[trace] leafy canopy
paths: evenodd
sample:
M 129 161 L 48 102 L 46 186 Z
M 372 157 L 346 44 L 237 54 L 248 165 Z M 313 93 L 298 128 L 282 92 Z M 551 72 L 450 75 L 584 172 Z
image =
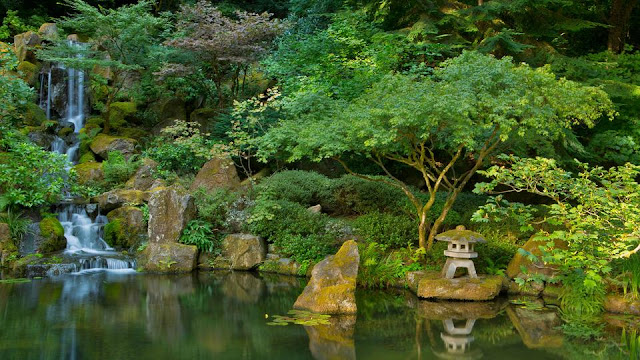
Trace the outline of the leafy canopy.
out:
M 428 78 L 417 80 L 405 75 L 387 75 L 361 96 L 350 102 L 316 96 L 314 111 L 282 121 L 258 140 L 263 158 L 283 151 L 291 162 L 307 157 L 317 161 L 331 157 L 341 162 L 341 156 L 354 153 L 367 156 L 384 170 L 393 184 L 402 189 L 412 202 L 420 219 L 420 234 L 421 246 L 430 246 L 437 230 L 459 193 L 477 170 L 484 165 L 485 160 L 499 149 L 515 142 L 527 145 L 533 149 L 560 139 L 575 125 L 593 126 L 603 113 L 610 118 L 614 113 L 611 102 L 602 90 L 555 77 L 547 68 L 533 69 L 526 65 L 515 65 L 510 58 L 497 59 L 475 52 L 464 52 L 461 56 L 448 60 Z M 425 181 L 430 197 L 425 203 L 411 193 L 409 187 L 390 173 L 384 163 L 389 161 L 402 163 L 419 171 Z M 428 212 L 435 201 L 436 192 L 448 189 L 449 195 L 441 215 L 431 227 L 428 245 L 423 241 Z

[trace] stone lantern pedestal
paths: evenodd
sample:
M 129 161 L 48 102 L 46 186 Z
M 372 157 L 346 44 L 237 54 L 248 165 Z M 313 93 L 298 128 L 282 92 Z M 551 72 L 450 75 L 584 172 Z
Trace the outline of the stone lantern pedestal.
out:
M 457 229 L 444 232 L 435 237 L 436 240 L 448 242 L 448 246 L 444 253 L 448 258 L 442 271 L 442 277 L 449 279 L 453 279 L 457 268 L 466 268 L 470 278 L 478 278 L 472 258 L 477 258 L 478 254 L 474 248 L 475 243 L 486 243 L 486 240 L 479 234 L 472 231 L 466 230 L 464 226 L 459 226 L 455 228 Z

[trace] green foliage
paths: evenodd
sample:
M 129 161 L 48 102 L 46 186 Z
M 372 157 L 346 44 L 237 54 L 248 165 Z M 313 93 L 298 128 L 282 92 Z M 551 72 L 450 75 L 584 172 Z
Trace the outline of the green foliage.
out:
M 24 19 L 19 16 L 17 10 L 8 10 L 2 22 L 2 26 L 0 26 L 0 40 L 11 40 L 14 35 L 28 31 L 37 31 L 37 28 L 32 25 L 29 25 L 24 22 Z
M 201 133 L 199 128 L 200 124 L 193 122 L 188 122 L 181 120 L 175 120 L 174 125 L 168 126 L 161 130 L 161 135 L 153 139 L 150 144 L 144 152 L 143 156 L 149 157 L 158 162 L 158 170 L 160 175 L 164 177 L 168 177 L 172 171 L 179 175 L 183 175 L 197 172 L 207 161 L 211 159 L 212 155 L 210 150 L 213 145 L 208 138 L 209 134 Z
M 401 216 L 376 212 L 372 212 L 361 216 L 354 220 L 353 224 L 356 234 L 360 235 L 365 242 L 374 242 L 379 244 L 388 248 L 397 248 L 409 245 L 416 245 L 418 240 L 416 222 L 406 215 Z
M 28 113 L 28 105 L 34 95 L 33 91 L 25 81 L 16 76 L 15 71 L 18 65 L 17 59 L 13 51 L 13 48 L 5 44 L 0 44 L 0 138 L 4 136 L 11 126 L 14 126 L 24 119 L 24 115 Z
M 277 200 L 285 200 L 299 204 L 303 206 L 312 206 L 320 203 L 324 208 L 331 197 L 331 186 L 332 180 L 323 175 L 314 172 L 295 170 L 289 170 L 274 174 L 263 180 L 256 186 L 255 190 L 262 197 Z
M 606 294 L 603 283 L 593 285 L 589 283 L 584 273 L 577 271 L 562 277 L 563 286 L 560 295 L 561 304 L 562 310 L 561 314 L 566 323 L 562 329 L 569 335 L 575 337 L 580 337 L 586 339 L 596 337 L 602 332 L 603 325 L 598 317 L 603 310 L 604 299 Z
M 238 199 L 238 194 L 225 189 L 217 189 L 210 192 L 200 188 L 195 194 L 195 201 L 197 208 L 199 217 L 211 225 L 212 229 L 217 231 L 221 231 L 225 229 L 228 212 L 231 207 L 233 202 Z
M 636 299 L 640 296 L 640 255 L 635 254 L 627 258 L 620 259 L 615 262 L 614 266 L 619 274 L 616 278 L 615 281 L 621 285 L 624 295 L 626 295 Z
M 360 259 L 360 265 L 357 282 L 359 286 L 375 288 L 376 287 L 385 287 L 404 279 L 407 272 L 413 271 L 424 270 L 421 264 L 424 260 L 424 249 L 415 249 L 409 245 L 405 248 L 394 252 L 387 252 L 387 246 L 374 242 L 359 244 Z
M 68 163 L 65 155 L 58 154 L 44 150 L 16 133 L 10 132 L 4 134 L 5 138 L 0 138 L 0 150 L 6 151 L 0 161 L 0 188 L 4 192 L 0 196 L 5 204 L 29 207 L 39 206 L 57 202 L 61 197 L 65 188 L 70 188 L 75 178 L 75 172 L 71 169 L 68 173 L 66 169 Z
M 9 226 L 9 231 L 14 244 L 19 244 L 23 237 L 30 231 L 29 226 L 31 224 L 31 220 L 23 216 L 23 213 L 18 211 L 12 210 L 9 207 L 5 213 L 0 214 L 0 222 L 5 223 Z
M 201 220 L 192 220 L 187 225 L 185 229 L 184 229 L 180 238 L 180 243 L 188 245 L 194 245 L 201 251 L 217 254 L 221 252 L 220 245 L 220 240 L 214 233 L 214 229 L 211 224 Z
M 104 181 L 108 187 L 114 187 L 123 184 L 133 176 L 140 165 L 140 163 L 135 155 L 127 159 L 118 150 L 109 152 L 107 160 L 102 162 L 102 168 L 104 175 Z
M 336 232 L 329 224 L 329 220 L 326 215 L 312 213 L 299 204 L 284 200 L 275 200 L 258 198 L 254 207 L 251 211 L 251 216 L 249 220 L 249 226 L 252 233 L 263 237 L 280 249 L 283 254 L 291 257 L 304 266 L 309 266 L 310 263 L 322 260 L 325 256 L 335 252 Z
M 345 175 L 340 178 L 332 180 L 331 189 L 331 200 L 326 207 L 337 214 L 348 215 L 360 215 L 372 212 L 385 212 L 397 214 L 404 214 L 407 201 L 403 191 L 384 182 L 370 181 L 351 175 Z

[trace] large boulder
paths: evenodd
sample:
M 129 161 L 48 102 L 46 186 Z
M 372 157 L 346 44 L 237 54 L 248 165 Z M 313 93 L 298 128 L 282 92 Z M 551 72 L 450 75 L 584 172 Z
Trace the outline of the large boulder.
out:
M 146 271 L 168 273 L 177 273 L 190 272 L 194 270 L 196 266 L 197 254 L 197 247 L 193 245 L 186 245 L 175 243 L 152 243 L 145 250 L 147 254 L 146 258 L 143 262 L 143 266 Z
M 141 237 L 145 236 L 147 229 L 143 213 L 139 208 L 132 206 L 124 206 L 108 213 L 107 216 L 109 223 L 105 225 L 104 232 L 104 239 L 110 246 L 120 248 L 128 249 L 140 242 Z
M 50 253 L 66 249 L 67 242 L 64 233 L 64 229 L 57 218 L 50 217 L 42 219 L 39 225 L 40 231 L 40 236 L 42 240 L 38 247 L 38 252 L 43 253 Z
M 249 270 L 255 268 L 266 259 L 267 247 L 266 242 L 260 237 L 249 234 L 232 234 L 225 237 L 222 243 L 221 259 L 216 259 L 215 263 L 224 264 L 228 264 L 228 267 L 235 270 Z
M 148 158 L 144 158 L 141 165 L 133 176 L 129 179 L 125 185 L 126 188 L 145 191 L 150 189 L 155 179 L 154 180 L 153 172 L 157 169 L 158 163 L 153 160 Z
M 546 265 L 541 261 L 533 262 L 528 258 L 519 252 L 518 251 L 510 262 L 507 268 L 506 275 L 510 278 L 523 277 L 525 278 L 537 274 L 547 276 L 552 276 L 557 272 L 553 267 Z M 523 250 L 536 256 L 536 257 L 540 257 L 542 254 L 540 247 L 546 247 L 547 241 L 540 240 L 536 240 L 532 236 L 522 247 Z M 560 240 L 555 240 L 555 248 L 566 248 L 566 244 Z
M 43 38 L 47 40 L 57 40 L 58 38 L 58 29 L 56 24 L 54 23 L 45 23 L 40 26 L 40 27 L 38 31 L 38 34 Z
M 479 301 L 492 300 L 502 291 L 503 281 L 503 276 L 480 276 L 477 278 L 467 278 L 469 277 L 451 279 L 443 278 L 439 272 L 429 271 L 417 273 L 419 274 L 410 286 L 419 298 L 434 299 Z
M 135 148 L 137 144 L 136 140 L 128 138 L 111 136 L 103 134 L 98 134 L 93 140 L 90 145 L 90 150 L 104 159 L 108 159 L 108 153 L 112 151 L 120 151 L 126 159 L 127 159 L 135 153 Z
M 349 240 L 344 243 L 338 252 L 334 255 L 329 256 L 319 263 L 313 269 L 311 279 L 303 291 L 294 304 L 294 308 L 307 310 L 318 313 L 329 314 L 355 314 L 357 310 L 355 299 L 355 291 L 358 269 L 360 258 L 357 245 L 354 240 Z
M 196 215 L 196 209 L 194 199 L 191 195 L 178 186 L 163 188 L 157 188 L 152 193 L 148 204 L 149 210 L 148 233 L 150 243 L 177 243 L 183 230 L 186 226 Z
M 28 61 L 24 61 L 18 64 L 17 70 L 20 72 L 20 77 L 31 86 L 34 88 L 39 80 L 39 74 L 41 66 Z
M 215 158 L 205 163 L 198 173 L 190 188 L 190 191 L 195 191 L 203 187 L 207 192 L 220 188 L 235 188 L 241 183 L 237 173 L 234 162 L 229 157 L 223 157 L 221 158 Z
M 123 127 L 127 123 L 127 119 L 131 116 L 135 114 L 137 110 L 135 102 L 115 102 L 111 104 L 110 113 L 110 126 L 115 129 Z
M 102 164 L 94 161 L 87 161 L 81 163 L 74 166 L 74 169 L 78 176 L 78 182 L 83 185 L 94 183 L 104 180 L 104 173 L 102 168 Z
M 138 190 L 116 189 L 96 196 L 91 199 L 91 202 L 98 203 L 100 207 L 103 211 L 110 211 L 126 205 L 141 205 L 149 200 L 149 193 Z
M 614 294 L 610 294 L 605 297 L 604 309 L 608 312 L 620 314 L 624 314 L 640 316 L 640 300 L 636 299 L 629 295 Z
M 34 47 L 41 44 L 41 40 L 40 36 L 36 33 L 32 31 L 28 31 L 14 36 L 14 51 L 19 61 L 21 62 L 26 60 L 34 62 L 36 61 L 36 59 L 34 51 Z

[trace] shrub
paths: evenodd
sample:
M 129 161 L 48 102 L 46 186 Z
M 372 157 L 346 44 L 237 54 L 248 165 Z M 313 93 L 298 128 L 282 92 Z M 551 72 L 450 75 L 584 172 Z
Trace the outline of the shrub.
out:
M 204 134 L 200 132 L 198 123 L 179 120 L 175 120 L 175 124 L 162 129 L 161 136 L 154 138 L 143 155 L 149 157 L 158 162 L 158 170 L 161 176 L 165 177 L 174 172 L 180 175 L 194 173 L 200 169 L 211 157 L 210 151 L 212 144 L 207 138 L 209 134 Z
M 345 175 L 340 178 L 333 180 L 331 186 L 332 197 L 327 205 L 327 210 L 336 214 L 349 215 L 365 214 L 373 211 L 396 213 L 402 213 L 406 202 L 406 195 L 399 189 L 393 186 L 380 182 L 375 182 L 359 178 L 352 175 Z
M 186 228 L 184 229 L 180 238 L 180 243 L 188 245 L 194 245 L 201 251 L 212 253 L 219 254 L 221 239 L 215 235 L 212 225 L 202 220 L 193 220 L 188 223 Z
M 285 200 L 306 206 L 310 206 L 320 204 L 325 208 L 327 203 L 331 197 L 330 188 L 332 180 L 323 175 L 313 172 L 294 170 L 290 170 L 277 173 L 265 179 L 256 187 L 256 191 L 262 196 L 268 198 L 276 200 Z
M 365 241 L 378 243 L 384 246 L 395 248 L 406 246 L 408 244 L 416 244 L 418 239 L 417 232 L 417 227 L 415 221 L 409 215 L 398 215 L 382 213 L 376 211 L 360 216 L 352 222 L 357 234 L 361 236 Z
M 359 244 L 360 258 L 360 265 L 357 282 L 359 286 L 368 287 L 384 287 L 397 281 L 404 278 L 407 272 L 412 271 L 423 270 L 422 266 L 424 251 L 423 249 L 416 249 L 410 246 L 402 249 L 391 252 L 387 252 L 387 246 L 374 242 L 365 244 L 363 243 Z
M 217 189 L 211 193 L 202 188 L 195 192 L 195 201 L 199 217 L 209 223 L 216 230 L 221 230 L 225 228 L 226 219 L 231 206 L 238 197 L 237 194 L 225 189 Z
M 249 218 L 249 225 L 252 233 L 263 237 L 280 249 L 283 255 L 288 255 L 298 262 L 307 266 L 312 262 L 320 260 L 329 254 L 335 252 L 335 239 L 339 236 L 331 231 L 333 227 L 327 226 L 330 222 L 328 216 L 310 212 L 302 205 L 286 200 L 275 200 L 258 198 Z
M 9 227 L 9 231 L 14 244 L 18 244 L 26 234 L 30 232 L 29 225 L 31 224 L 31 220 L 23 216 L 23 212 L 17 212 L 13 211 L 9 208 L 6 213 L 0 215 L 0 223 L 6 223 Z
M 134 175 L 140 165 L 140 163 L 135 155 L 127 160 L 120 151 L 111 151 L 108 155 L 108 159 L 102 163 L 102 168 L 104 175 L 104 181 L 107 186 L 113 187 L 124 183 Z

